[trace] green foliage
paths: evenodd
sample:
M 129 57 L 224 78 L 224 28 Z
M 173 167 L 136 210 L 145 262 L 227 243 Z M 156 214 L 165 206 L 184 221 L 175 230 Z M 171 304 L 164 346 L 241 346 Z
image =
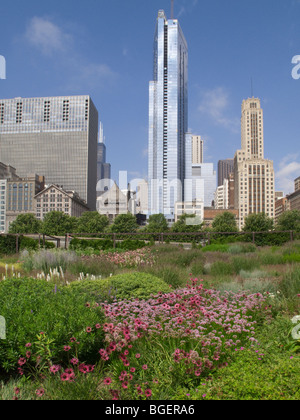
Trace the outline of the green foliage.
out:
M 138 227 L 137 223 L 136 218 L 135 216 L 129 213 L 127 214 L 121 214 L 116 217 L 113 224 L 109 227 L 109 231 L 111 232 L 118 233 L 131 233 L 136 232 Z
M 14 254 L 18 251 L 17 250 L 16 236 L 12 235 L 1 235 L 0 238 L 0 254 L 6 254 L 4 255 Z
M 226 211 L 221 214 L 216 216 L 213 221 L 212 225 L 213 231 L 218 232 L 237 232 L 238 230 L 235 217 L 232 213 Z
M 265 213 L 261 213 L 255 214 L 253 213 L 248 215 L 245 219 L 245 221 L 243 229 L 244 232 L 266 232 L 272 229 L 273 227 L 273 219 L 269 218 Z
M 71 283 L 70 287 L 90 295 L 98 301 L 103 301 L 114 298 L 119 299 L 136 299 L 134 298 L 145 299 L 150 298 L 150 294 L 156 294 L 160 292 L 166 293 L 170 291 L 169 286 L 164 281 L 159 278 L 147 273 L 135 272 L 126 273 L 113 276 L 105 279 L 85 281 L 78 281 Z
M 21 236 L 19 240 L 19 251 L 21 251 L 25 249 L 30 250 L 38 250 L 39 246 L 39 241 L 35 239 L 23 236 Z M 49 241 L 45 241 L 44 249 L 51 249 L 55 248 L 55 244 L 54 243 Z M 42 242 L 42 240 L 40 245 L 43 246 Z
M 42 228 L 42 233 L 49 235 L 59 235 L 63 236 L 69 232 L 73 232 L 77 230 L 77 219 L 69 216 L 69 215 L 59 211 L 53 211 L 46 214 L 43 221 Z
M 53 341 L 50 347 L 52 355 L 52 363 L 66 362 L 70 353 L 64 352 L 64 345 L 71 345 L 70 338 L 75 337 L 79 344 L 76 350 L 77 356 L 84 360 L 93 362 L 97 357 L 97 353 L 103 342 L 103 332 L 96 333 L 94 329 L 95 324 L 104 321 L 104 317 L 101 308 L 86 307 L 87 296 L 63 286 L 56 287 L 55 285 L 42 280 L 26 279 L 14 279 L 0 281 L 0 301 L 1 315 L 6 319 L 6 340 L 1 340 L 0 355 L 0 366 L 8 371 L 17 367 L 18 358 L 25 355 L 25 344 L 37 342 L 37 336 L 42 332 L 46 333 L 47 338 Z M 86 329 L 89 325 L 94 332 L 87 334 Z M 74 353 L 74 349 L 69 352 Z
M 300 232 L 300 211 L 298 210 L 293 210 L 291 211 L 286 211 L 281 214 L 278 219 L 276 228 L 277 230 L 288 231 L 293 231 Z
M 202 252 L 227 252 L 229 248 L 229 245 L 227 244 L 212 244 L 210 245 L 206 245 L 206 246 L 201 248 Z
M 77 229 L 78 233 L 103 233 L 109 224 L 109 220 L 107 216 L 103 215 L 101 215 L 96 211 L 93 211 L 89 212 L 84 212 L 78 220 Z
M 196 232 L 200 232 L 203 226 L 203 222 L 199 221 L 195 214 L 194 215 L 184 214 L 179 217 L 178 221 L 173 224 L 172 228 L 172 232 L 178 233 L 182 232 L 185 233 L 192 232 L 190 233 Z
M 16 220 L 11 223 L 9 227 L 9 233 L 19 233 L 30 234 L 39 233 L 41 230 L 42 223 L 36 218 L 34 214 L 27 213 L 29 214 L 21 214 L 17 216 Z
M 155 232 L 153 233 L 167 232 L 168 230 L 168 223 L 164 215 L 162 214 L 152 214 L 154 215 L 150 215 L 149 218 L 148 223 L 145 230 L 147 232 Z
M 70 242 L 69 249 L 72 250 L 84 250 L 88 248 L 91 248 L 99 253 L 100 250 L 107 250 L 111 248 L 113 248 L 113 241 L 110 239 L 83 239 L 73 238 Z

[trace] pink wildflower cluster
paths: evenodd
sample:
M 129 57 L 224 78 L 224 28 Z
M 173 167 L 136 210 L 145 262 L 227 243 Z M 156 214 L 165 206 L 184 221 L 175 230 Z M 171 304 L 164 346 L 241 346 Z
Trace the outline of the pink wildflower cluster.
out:
M 111 352 L 121 350 L 145 335 L 150 336 L 158 335 L 162 337 L 189 338 L 201 344 L 201 357 L 211 361 L 218 361 L 226 349 L 238 346 L 248 341 L 250 343 L 256 342 L 255 336 L 255 321 L 252 317 L 256 311 L 262 310 L 262 304 L 265 299 L 260 293 L 251 294 L 226 292 L 222 294 L 215 290 L 204 289 L 202 284 L 198 284 L 197 279 L 193 279 L 192 284 L 185 288 L 166 294 L 161 294 L 146 301 L 121 301 L 103 305 L 106 317 L 111 321 L 103 325 L 107 345 L 106 349 L 100 350 L 101 357 L 107 361 Z
M 135 267 L 148 265 L 153 266 L 155 259 L 151 252 L 148 248 L 143 248 L 145 249 L 141 249 L 134 251 L 128 251 L 120 253 L 105 253 L 101 254 L 105 259 L 121 267 L 126 267 L 130 268 Z

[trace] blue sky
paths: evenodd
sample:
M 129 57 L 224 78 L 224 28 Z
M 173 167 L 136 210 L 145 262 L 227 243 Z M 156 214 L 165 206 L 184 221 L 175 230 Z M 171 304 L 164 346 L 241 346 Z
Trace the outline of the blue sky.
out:
M 6 58 L 6 80 L 0 80 L 0 98 L 73 95 L 89 94 L 98 109 L 99 117 L 103 124 L 107 148 L 107 160 L 112 164 L 112 177 L 117 180 L 119 171 L 128 171 L 128 178 L 147 177 L 148 113 L 148 84 L 152 77 L 152 52 L 154 31 L 158 9 L 162 9 L 170 16 L 170 0 L 86 0 L 82 2 L 67 0 L 52 0 L 48 2 L 32 0 L 2 0 L 0 19 L 0 54 Z M 203 136 L 205 143 L 205 161 L 214 163 L 216 170 L 218 160 L 233 157 L 236 150 L 240 148 L 240 120 L 242 100 L 251 96 L 251 77 L 253 81 L 253 95 L 261 99 L 261 105 L 264 111 L 265 157 L 274 161 L 276 180 L 276 190 L 282 190 L 288 193 L 293 191 L 293 180 L 300 175 L 300 80 L 292 79 L 292 58 L 300 53 L 300 0 L 175 0 L 174 13 L 179 20 L 187 41 L 189 50 L 189 128 L 192 133 Z

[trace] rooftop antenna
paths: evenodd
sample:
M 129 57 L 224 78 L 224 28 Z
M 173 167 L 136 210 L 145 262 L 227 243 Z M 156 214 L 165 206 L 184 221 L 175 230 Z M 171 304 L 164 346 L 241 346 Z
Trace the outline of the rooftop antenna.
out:
M 171 0 L 171 18 L 173 21 L 174 17 L 174 0 Z
M 251 97 L 253 97 L 253 80 L 251 76 Z

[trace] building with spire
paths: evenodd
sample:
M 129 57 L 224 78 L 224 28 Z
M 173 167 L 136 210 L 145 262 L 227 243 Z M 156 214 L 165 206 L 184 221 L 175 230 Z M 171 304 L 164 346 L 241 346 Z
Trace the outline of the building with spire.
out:
M 100 123 L 99 130 L 99 134 L 97 148 L 97 198 L 105 191 L 105 186 L 109 182 L 103 180 L 110 180 L 111 176 L 111 165 L 106 162 L 106 151 L 105 138 L 103 132 L 103 125 L 101 121 Z
M 234 158 L 234 181 L 235 207 L 239 212 L 239 228 L 243 227 L 245 219 L 249 214 L 256 213 L 264 213 L 271 218 L 275 219 L 275 179 L 273 166 L 273 162 L 264 158 L 264 142 L 263 119 L 263 111 L 260 105 L 260 100 L 253 97 L 243 101 L 242 105 L 241 126 L 241 149 L 236 151 Z

